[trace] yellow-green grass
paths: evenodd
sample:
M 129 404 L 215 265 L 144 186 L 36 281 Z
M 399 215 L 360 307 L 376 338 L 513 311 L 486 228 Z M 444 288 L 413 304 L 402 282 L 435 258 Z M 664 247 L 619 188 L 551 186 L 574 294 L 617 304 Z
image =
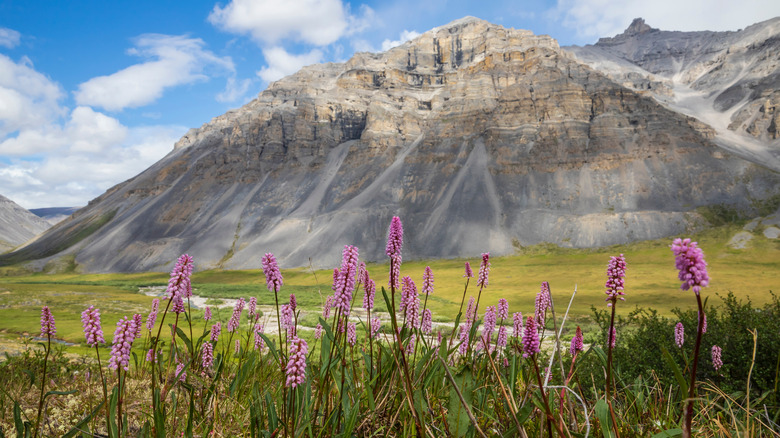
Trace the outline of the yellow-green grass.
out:
M 480 308 L 496 304 L 499 298 L 507 298 L 511 312 L 521 311 L 525 314 L 533 311 L 534 299 L 542 281 L 550 282 L 558 314 L 563 313 L 576 284 L 577 294 L 572 305 L 571 316 L 578 318 L 591 314 L 591 306 L 605 308 L 604 296 L 605 270 L 610 256 L 624 253 L 628 265 L 625 301 L 617 305 L 618 314 L 626 315 L 637 306 L 655 309 L 668 316 L 674 308 L 690 309 L 696 307 L 693 292 L 680 290 L 669 238 L 598 249 L 563 249 L 548 245 L 525 248 L 519 255 L 491 258 L 489 286 L 483 290 Z M 46 305 L 51 307 L 57 321 L 57 338 L 77 343 L 82 341 L 80 312 L 92 304 L 101 309 L 106 337 L 110 338 L 117 320 L 122 316 L 148 312 L 152 298 L 136 292 L 140 285 L 166 285 L 167 273 L 114 274 L 67 274 L 11 275 L 0 277 L 0 332 L 36 335 L 39 329 L 40 307 Z M 711 284 L 703 293 L 711 305 L 719 302 L 717 296 L 732 292 L 740 299 L 750 298 L 758 307 L 768 302 L 770 291 L 780 289 L 780 241 L 767 239 L 757 232 L 745 250 L 730 249 L 726 244 L 739 227 L 730 225 L 699 233 L 696 237 L 709 264 Z M 453 320 L 457 313 L 464 287 L 464 260 L 417 260 L 403 263 L 401 273 L 412 277 L 420 290 L 424 266 L 431 265 L 435 278 L 435 291 L 427 303 L 437 321 Z M 257 296 L 260 305 L 274 304 L 273 294 L 267 291 L 262 270 L 196 272 L 192 279 L 196 294 L 217 298 Z M 285 284 L 278 299 L 285 303 L 290 293 L 296 293 L 301 308 L 316 310 L 331 290 L 332 270 L 283 269 Z M 367 269 L 379 288 L 387 285 L 387 264 L 370 263 Z M 200 333 L 203 327 L 199 312 L 195 312 L 195 332 Z M 476 278 L 471 278 L 468 295 L 477 296 Z M 469 258 L 475 275 L 479 269 L 480 257 Z M 230 310 L 219 311 L 218 318 L 225 321 L 230 317 Z M 375 301 L 378 307 L 385 307 L 379 290 Z M 362 299 L 362 291 L 354 297 L 358 307 Z

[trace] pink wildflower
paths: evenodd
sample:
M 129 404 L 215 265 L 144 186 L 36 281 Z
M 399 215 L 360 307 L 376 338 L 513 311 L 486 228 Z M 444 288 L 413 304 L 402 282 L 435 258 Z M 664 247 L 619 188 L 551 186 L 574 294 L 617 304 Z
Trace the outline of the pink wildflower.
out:
M 513 337 L 517 338 L 521 338 L 523 323 L 523 316 L 521 312 L 514 312 L 513 315 Z
M 508 337 L 507 330 L 506 326 L 503 325 L 499 326 L 499 327 L 496 344 L 497 347 L 505 347 L 507 344 L 507 339 Z
M 208 306 L 207 306 L 204 311 L 204 320 L 206 321 L 210 321 L 212 318 L 212 312 L 210 307 Z
M 294 294 L 290 294 L 289 303 L 290 309 L 294 312 L 296 311 L 297 307 L 297 300 L 295 294 L 293 293 Z
M 461 356 L 465 356 L 467 352 L 470 334 L 471 325 L 467 322 L 468 323 L 460 325 L 459 339 L 460 343 L 459 348 L 459 353 Z
M 370 310 L 374 308 L 374 304 L 376 287 L 374 280 L 370 279 L 366 273 L 365 277 L 364 290 L 363 309 Z
M 186 298 L 191 290 L 190 276 L 191 276 L 193 268 L 193 259 L 187 253 L 180 256 L 170 274 L 167 290 L 167 299 L 172 300 L 176 298 Z
M 134 314 L 133 318 L 136 330 L 135 334 L 134 335 L 134 339 L 140 338 L 142 332 L 143 322 L 143 318 L 141 314 Z
M 151 332 L 155 325 L 158 314 L 159 308 L 159 299 L 155 298 L 152 302 L 152 306 L 150 312 L 147 317 L 146 322 L 146 327 L 149 332 Z
M 348 323 L 347 328 L 347 341 L 351 347 L 355 345 L 357 341 L 356 324 L 354 323 Z
M 389 287 L 394 288 L 398 287 L 400 279 L 400 267 L 402 259 L 403 233 L 403 229 L 400 217 L 394 216 L 391 221 L 388 234 L 388 239 L 386 249 L 386 255 L 391 259 L 390 270 Z
M 322 330 L 323 328 L 321 324 L 319 322 L 315 328 L 314 335 L 315 339 L 320 339 L 322 334 Z
M 221 322 L 217 321 L 214 325 L 212 325 L 210 333 L 210 341 L 213 342 L 217 342 L 219 338 L 221 332 L 221 328 L 222 328 Z
M 583 336 L 581 329 L 578 325 L 576 331 L 574 338 L 573 336 L 570 346 L 570 352 L 572 356 L 573 356 L 584 349 Z
M 465 263 L 465 272 L 463 276 L 463 277 L 468 278 L 472 278 L 473 276 L 473 272 L 469 262 L 467 260 Z
M 678 238 L 674 240 L 671 248 L 675 255 L 676 268 L 679 270 L 678 278 L 683 282 L 680 289 L 685 290 L 692 289 L 698 295 L 701 288 L 708 286 L 709 278 L 707 271 L 707 264 L 704 258 L 703 251 L 697 246 L 697 242 L 693 242 L 688 238 L 683 240 Z
M 371 337 L 374 338 L 379 330 L 381 326 L 381 319 L 377 316 L 373 316 L 371 322 Z
M 678 322 L 675 327 L 675 342 L 678 348 L 682 348 L 682 347 L 684 343 L 684 327 L 682 323 L 683 322 Z
M 497 312 L 497 317 L 499 320 L 503 320 L 507 318 L 508 316 L 508 303 L 506 299 L 502 298 L 501 297 L 498 301 Z
M 248 310 L 248 319 L 253 322 L 256 320 L 257 314 L 257 298 L 255 297 L 250 297 L 247 310 Z
M 300 385 L 305 381 L 306 361 L 306 355 L 308 352 L 308 346 L 305 340 L 296 337 L 292 339 L 290 344 L 289 357 L 287 365 L 285 370 L 286 374 L 286 386 L 295 388 Z
M 608 307 L 611 307 L 615 303 L 617 299 L 624 300 L 623 295 L 625 295 L 624 290 L 626 266 L 625 258 L 623 254 L 611 257 L 610 261 L 607 268 L 607 281 L 605 285 L 607 298 L 604 300 L 608 302 Z
M 181 382 L 185 382 L 186 380 L 187 373 L 186 373 L 184 364 L 178 361 L 176 371 L 176 375 L 179 376 L 179 381 Z
M 402 292 L 401 296 L 400 309 L 404 316 L 406 327 L 415 328 L 417 324 L 417 320 L 419 316 L 419 298 L 416 286 L 412 279 L 408 276 L 404 276 L 403 281 Z
M 91 306 L 83 311 L 81 319 L 83 324 L 83 328 L 87 345 L 91 347 L 95 346 L 99 343 L 105 343 L 100 317 L 99 309 L 94 308 L 94 306 Z
M 55 321 L 53 315 L 48 306 L 42 306 L 40 325 L 41 323 L 41 330 L 40 337 L 48 336 L 50 337 L 56 335 L 56 328 Z
M 432 313 L 430 309 L 426 308 L 423 314 L 421 324 L 421 331 L 425 334 L 430 334 L 432 330 Z
M 280 291 L 283 284 L 283 278 L 280 272 L 275 256 L 271 253 L 266 253 L 262 258 L 261 262 L 267 285 L 268 290 L 277 293 Z
M 483 338 L 486 345 L 489 345 L 491 340 L 493 331 L 495 330 L 496 322 L 496 306 L 488 306 L 485 311 L 482 333 Z
M 538 325 L 543 325 L 545 322 L 547 309 L 549 309 L 551 305 L 551 299 L 549 285 L 546 281 L 541 284 L 540 292 L 536 294 L 535 303 L 535 317 Z
M 523 357 L 527 358 L 540 352 L 540 342 L 537 329 L 537 325 L 534 317 L 529 316 L 526 321 L 524 335 L 522 340 L 523 344 Z
M 434 289 L 434 278 L 432 270 L 430 266 L 426 266 L 423 276 L 423 280 L 422 295 L 429 295 L 433 293 Z
M 183 300 L 181 296 L 176 296 L 178 297 L 174 297 L 173 302 L 172 311 L 177 314 L 180 314 L 185 312 L 185 310 Z
M 409 337 L 405 352 L 407 354 L 406 355 L 410 356 L 414 354 L 416 338 L 416 336 L 413 332 Z
M 714 345 L 711 350 L 713 366 L 716 371 L 720 369 L 719 368 L 723 366 L 722 355 L 722 350 L 720 346 Z
M 337 278 L 334 284 L 336 307 L 341 309 L 343 315 L 349 315 L 354 290 L 355 290 L 356 277 L 358 266 L 358 248 L 351 245 L 345 245 L 343 252 L 342 264 Z
M 479 271 L 477 285 L 481 287 L 487 287 L 489 282 L 488 276 L 489 276 L 490 265 L 489 260 L 489 253 L 482 253 L 482 260 Z
M 334 296 L 330 295 L 328 296 L 327 296 L 325 304 L 323 308 L 323 312 L 322 314 L 324 319 L 325 319 L 329 318 L 331 310 L 335 305 L 335 300 Z
M 123 368 L 126 372 L 129 368 L 129 360 L 130 352 L 136 330 L 134 319 L 125 317 L 119 321 L 114 335 L 111 356 L 108 367 L 114 369 Z
M 204 369 L 209 369 L 212 367 L 214 358 L 213 353 L 213 345 L 209 342 L 205 342 L 207 343 L 203 343 L 201 355 L 202 365 Z
M 476 313 L 475 300 L 473 296 L 471 296 L 467 306 L 466 315 L 466 322 L 470 327 L 476 318 Z
M 233 311 L 233 313 L 227 325 L 228 332 L 232 333 L 237 330 L 240 324 L 240 318 L 243 311 L 245 305 L 245 301 L 243 298 L 239 298 L 236 302 Z

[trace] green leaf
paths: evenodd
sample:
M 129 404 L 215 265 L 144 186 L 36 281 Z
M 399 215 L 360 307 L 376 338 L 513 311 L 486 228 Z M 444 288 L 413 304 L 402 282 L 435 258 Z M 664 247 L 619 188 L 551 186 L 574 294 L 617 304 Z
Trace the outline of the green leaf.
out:
M 17 402 L 14 400 L 13 414 L 15 426 L 17 434 L 17 437 L 23 437 L 25 434 L 25 428 L 23 420 L 22 422 L 21 410 Z
M 614 436 L 613 432 L 611 419 L 610 416 L 609 407 L 605 400 L 599 399 L 595 405 L 594 410 L 597 418 L 598 418 L 602 433 L 605 438 L 610 438 Z
M 188 349 L 189 355 L 193 357 L 193 348 L 191 340 L 189 338 L 181 328 L 177 326 L 176 328 L 176 332 L 179 337 L 183 340 Z
M 78 390 L 72 390 L 68 391 L 50 391 L 46 392 L 44 396 L 44 400 L 50 396 L 53 395 L 69 395 L 78 392 Z
M 100 402 L 96 408 L 92 412 L 82 419 L 69 431 L 61 438 L 71 438 L 76 436 L 82 432 L 85 425 L 87 425 L 101 410 L 104 405 L 105 400 Z
M 461 437 L 465 436 L 470 425 L 470 420 L 465 408 L 458 395 L 454 385 L 450 390 L 449 405 L 447 419 L 450 432 L 454 437 Z M 454 377 L 456 383 L 467 406 L 472 406 L 474 383 L 472 374 L 467 367 L 461 373 Z
M 681 399 L 687 397 L 688 391 L 688 383 L 684 377 L 679 367 L 672 357 L 668 350 L 662 346 L 661 348 L 664 360 L 667 364 L 672 370 L 674 374 L 680 389 L 680 395 Z
M 109 416 L 107 428 L 109 429 L 109 435 L 113 437 L 118 437 L 118 426 L 119 426 L 117 422 L 116 413 L 119 395 L 119 388 L 115 385 L 111 393 L 109 403 L 109 410 L 108 414 Z
M 680 436 L 683 434 L 683 430 L 678 428 L 674 428 L 676 429 L 668 429 L 652 436 L 652 438 L 671 438 Z

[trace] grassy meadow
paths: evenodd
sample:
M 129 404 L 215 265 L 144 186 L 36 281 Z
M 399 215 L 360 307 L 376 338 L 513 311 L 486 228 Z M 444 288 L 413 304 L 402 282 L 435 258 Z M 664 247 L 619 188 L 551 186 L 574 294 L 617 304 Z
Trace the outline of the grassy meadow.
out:
M 0 387 L 0 436 L 122 437 L 211 436 L 291 437 L 370 436 L 505 436 L 627 437 L 750 436 L 780 437 L 780 302 L 775 293 L 780 282 L 780 242 L 756 233 L 745 249 L 732 249 L 727 242 L 742 227 L 728 224 L 692 235 L 704 252 L 711 281 L 702 291 L 710 326 L 706 335 L 699 327 L 696 296 L 690 291 L 681 291 L 669 238 L 597 249 L 567 249 L 545 244 L 521 249 L 516 255 L 490 258 L 489 284 L 480 290 L 476 281 L 481 259 L 404 261 L 398 278 L 409 275 L 422 290 L 424 269 L 430 265 L 434 276 L 434 293 L 413 296 L 432 312 L 432 322 L 455 322 L 458 329 L 425 326 L 424 318 L 400 304 L 406 290 L 388 291 L 389 263 L 367 263 L 367 271 L 377 286 L 373 318 L 383 318 L 376 334 L 369 330 L 371 314 L 360 310 L 365 288 L 359 277 L 349 313 L 335 305 L 323 314 L 326 296 L 345 292 L 348 282 L 333 287 L 333 270 L 281 269 L 285 284 L 277 292 L 269 291 L 258 253 L 258 270 L 239 271 L 209 270 L 191 274 L 192 293 L 213 307 L 213 319 L 205 322 L 203 309 L 191 308 L 172 314 L 164 297 L 160 299 L 160 319 L 152 331 L 142 328 L 132 344 L 127 370 L 107 368 L 108 357 L 115 354 L 111 336 L 121 317 L 148 315 L 153 298 L 138 291 L 152 286 L 162 293 L 171 277 L 170 273 L 84 274 L 72 263 L 61 264 L 67 272 L 30 273 L 19 267 L 0 268 L 0 353 L 0 378 L 11 384 Z M 625 300 L 610 308 L 605 301 L 606 263 L 621 253 L 626 257 Z M 100 309 L 106 343 L 90 348 L 85 344 L 80 313 L 90 305 Z M 261 315 L 236 318 L 238 328 L 230 330 L 233 305 L 217 310 L 216 304 L 255 296 Z M 293 293 L 298 303 L 282 333 L 277 333 L 275 315 Z M 42 306 L 48 306 L 56 321 L 56 336 L 40 337 Z M 548 282 L 556 313 L 538 313 L 541 282 Z M 574 289 L 578 290 L 560 339 L 550 329 L 559 326 Z M 460 308 L 463 299 L 481 295 L 476 313 Z M 465 262 L 469 261 L 475 273 L 464 296 Z M 508 317 L 492 318 L 503 299 L 508 303 Z M 340 269 L 354 281 L 357 267 L 344 261 Z M 403 309 L 397 318 L 386 313 L 392 301 Z M 160 348 L 160 361 L 151 363 L 146 351 Z M 604 342 L 614 326 L 618 337 L 615 347 Z M 512 328 L 514 312 L 523 312 L 524 321 Z M 537 330 L 546 333 L 541 345 L 533 345 Z M 723 365 L 712 352 L 723 347 Z M 213 335 L 217 320 L 223 325 L 221 335 Z M 582 327 L 583 338 L 575 338 L 576 327 Z
M 535 297 L 543 281 L 549 282 L 557 313 L 564 311 L 576 286 L 577 294 L 571 306 L 570 316 L 576 320 L 588 319 L 592 315 L 591 306 L 605 307 L 604 271 L 610 256 L 624 254 L 627 262 L 626 301 L 618 305 L 618 314 L 625 315 L 637 307 L 655 309 L 662 315 L 671 316 L 673 308 L 694 309 L 696 301 L 680 290 L 669 238 L 596 249 L 567 249 L 545 244 L 526 248 L 517 255 L 491 258 L 490 284 L 482 293 L 484 302 L 492 303 L 503 297 L 508 301 L 511 311 L 533 312 Z M 25 273 L 17 268 L 0 268 L 0 332 L 5 338 L 36 332 L 42 305 L 57 309 L 58 339 L 77 344 L 82 338 L 80 312 L 91 304 L 100 308 L 106 325 L 111 327 L 124 315 L 148 312 L 152 297 L 137 293 L 140 286 L 166 286 L 169 276 L 166 272 L 133 274 Z M 717 304 L 730 291 L 739 299 L 750 299 L 756 306 L 771 302 L 770 291 L 780 292 L 780 241 L 767 239 L 757 232 L 747 249 L 732 249 L 727 244 L 732 235 L 742 228 L 732 225 L 708 230 L 695 237 L 707 257 L 712 280 L 705 294 L 711 304 Z M 458 311 L 464 287 L 464 262 L 469 261 L 475 270 L 479 267 L 479 257 L 468 259 L 422 260 L 404 261 L 400 275 L 409 275 L 420 285 L 425 266 L 431 266 L 435 279 L 435 291 L 428 301 L 435 322 L 453 321 Z M 273 294 L 266 289 L 263 273 L 259 270 L 234 271 L 212 270 L 193 273 L 192 282 L 195 295 L 217 299 L 257 296 L 259 305 L 274 305 Z M 301 309 L 318 311 L 331 291 L 332 270 L 286 269 L 281 265 L 284 281 L 283 297 L 295 293 Z M 378 285 L 387 285 L 388 264 L 368 263 L 367 269 Z M 230 309 L 221 310 L 224 321 L 229 317 Z

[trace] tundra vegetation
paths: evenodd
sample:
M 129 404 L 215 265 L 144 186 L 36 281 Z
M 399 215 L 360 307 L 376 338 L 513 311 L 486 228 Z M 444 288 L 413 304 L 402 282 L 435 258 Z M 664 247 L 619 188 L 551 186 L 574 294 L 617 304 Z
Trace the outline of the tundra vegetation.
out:
M 465 261 L 456 272 L 417 263 L 402 265 L 403 226 L 396 216 L 388 228 L 387 265 L 364 264 L 357 247 L 345 245 L 341 265 L 332 271 L 332 285 L 325 294 L 313 284 L 285 285 L 304 271 L 281 271 L 274 253 L 261 256 L 265 291 L 252 284 L 221 291 L 218 280 L 257 274 L 221 272 L 200 274 L 211 285 L 200 290 L 193 280 L 193 258 L 180 256 L 160 297 L 132 294 L 119 318 L 113 288 L 160 281 L 156 274 L 138 274 L 132 278 L 75 276 L 59 283 L 108 297 L 74 311 L 73 296 L 51 290 L 40 307 L 40 331 L 22 325 L 30 322 L 29 314 L 2 312 L 4 329 L 38 334 L 16 355 L 7 354 L 0 367 L 0 436 L 132 437 L 207 436 L 523 436 L 658 436 L 780 436 L 780 299 L 769 291 L 758 305 L 729 293 L 709 293 L 710 275 L 717 277 L 698 242 L 678 238 L 640 254 L 663 252 L 672 275 L 642 268 L 643 256 L 610 255 L 600 276 L 603 285 L 590 318 L 581 317 L 578 291 L 553 288 L 566 274 L 540 282 L 526 304 L 490 291 L 512 274 L 498 271 L 487 252 L 473 268 Z M 661 309 L 630 308 L 634 270 L 647 288 L 666 280 L 678 291 Z M 25 281 L 3 284 L 6 289 L 23 290 L 29 304 L 33 290 L 56 288 L 41 277 L 27 276 Z M 202 310 L 192 307 L 193 291 L 213 297 Z M 222 311 L 215 306 L 230 297 L 238 297 L 231 311 Z M 771 257 L 753 269 L 778 271 Z M 752 288 L 749 267 L 739 281 Z M 112 307 L 110 319 L 101 314 L 100 307 Z M 81 345 L 64 347 L 64 340 L 76 341 Z

